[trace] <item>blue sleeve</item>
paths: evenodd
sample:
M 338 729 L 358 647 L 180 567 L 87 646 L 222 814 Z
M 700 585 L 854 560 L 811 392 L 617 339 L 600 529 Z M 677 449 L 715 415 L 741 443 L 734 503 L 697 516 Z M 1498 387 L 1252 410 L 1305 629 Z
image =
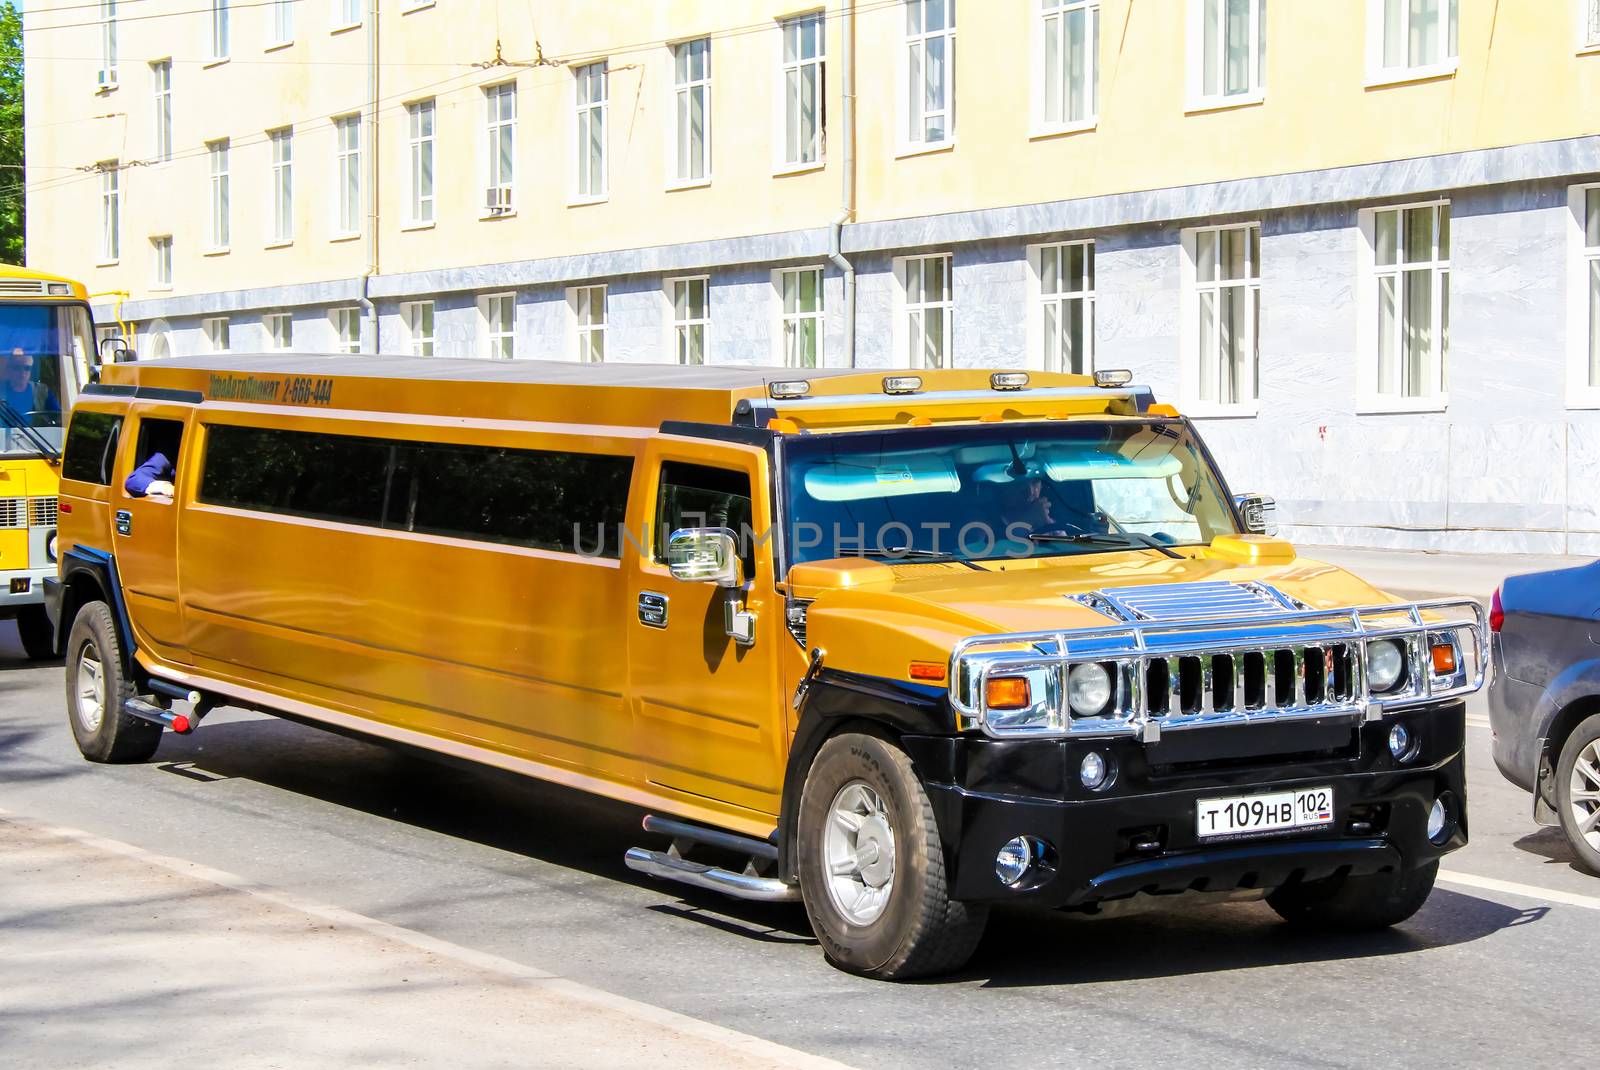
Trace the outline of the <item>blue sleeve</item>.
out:
M 129 494 L 141 497 L 147 495 L 149 486 L 152 482 L 171 477 L 171 466 L 164 454 L 156 453 L 133 471 L 125 482 L 125 488 Z

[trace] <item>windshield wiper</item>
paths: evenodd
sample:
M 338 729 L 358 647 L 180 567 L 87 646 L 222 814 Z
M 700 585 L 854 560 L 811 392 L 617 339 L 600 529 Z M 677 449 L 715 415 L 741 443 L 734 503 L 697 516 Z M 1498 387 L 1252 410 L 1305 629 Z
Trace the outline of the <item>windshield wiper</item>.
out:
M 15 409 L 8 401 L 0 397 L 0 418 L 23 434 L 38 451 L 46 455 L 53 462 L 59 461 L 61 456 L 43 435 L 28 423 L 26 417 Z
M 971 560 L 952 554 L 937 551 L 914 548 L 836 547 L 839 556 L 855 556 L 892 559 L 915 559 L 923 561 L 954 562 L 962 564 L 973 570 L 980 571 L 989 571 Z
M 1099 542 L 1126 545 L 1138 545 L 1157 550 L 1170 558 L 1182 560 L 1184 556 L 1152 537 L 1139 532 L 1123 531 L 1117 532 L 1068 534 L 1064 533 L 1031 533 L 1026 536 L 1030 541 L 1047 543 L 1058 542 L 1078 544 L 1086 544 Z

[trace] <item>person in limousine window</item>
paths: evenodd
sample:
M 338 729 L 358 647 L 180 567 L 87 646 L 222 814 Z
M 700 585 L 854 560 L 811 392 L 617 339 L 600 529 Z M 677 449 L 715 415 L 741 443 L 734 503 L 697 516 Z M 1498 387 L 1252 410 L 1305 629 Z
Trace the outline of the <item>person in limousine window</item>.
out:
M 159 451 L 154 453 L 134 470 L 125 482 L 125 490 L 134 497 L 150 497 L 159 500 L 170 500 L 174 493 L 175 468 L 164 453 Z

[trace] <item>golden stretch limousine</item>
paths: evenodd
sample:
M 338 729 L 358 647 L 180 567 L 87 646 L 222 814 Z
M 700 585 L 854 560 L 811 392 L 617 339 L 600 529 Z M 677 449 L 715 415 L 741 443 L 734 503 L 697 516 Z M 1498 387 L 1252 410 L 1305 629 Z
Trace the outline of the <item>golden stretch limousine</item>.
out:
M 1464 697 L 1483 684 L 1482 610 L 1473 602 L 1401 603 L 1272 536 L 1270 498 L 1231 494 L 1192 424 L 1120 372 L 1088 376 L 971 370 L 884 372 L 438 360 L 421 358 L 219 355 L 107 367 L 74 406 L 62 458 L 59 571 L 46 599 L 66 663 L 68 721 L 84 756 L 104 763 L 148 760 L 166 732 L 193 733 L 215 707 L 236 705 L 499 767 L 639 806 L 664 845 L 627 851 L 632 870 L 746 898 L 802 901 L 830 961 L 858 974 L 899 979 L 957 968 L 972 954 L 995 902 L 1094 912 L 1168 892 L 1259 897 L 1298 925 L 1383 927 L 1410 917 L 1430 892 L 1441 855 L 1465 844 Z

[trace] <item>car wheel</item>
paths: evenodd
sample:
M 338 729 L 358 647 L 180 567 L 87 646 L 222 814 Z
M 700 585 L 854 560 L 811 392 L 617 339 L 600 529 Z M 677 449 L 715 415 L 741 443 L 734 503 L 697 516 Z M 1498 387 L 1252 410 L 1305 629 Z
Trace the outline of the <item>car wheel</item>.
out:
M 29 658 L 33 660 L 50 660 L 56 658 L 54 629 L 43 605 L 28 605 L 18 611 L 16 622 L 20 642 Z
M 1562 828 L 1580 864 L 1591 873 L 1600 875 L 1600 715 L 1595 715 L 1580 723 L 1566 741 L 1557 760 L 1556 771 L 1557 808 Z
M 149 759 L 156 751 L 162 736 L 161 727 L 123 713 L 122 704 L 134 691 L 123 675 L 121 652 L 110 610 L 103 601 L 85 603 L 77 613 L 66 646 L 66 695 L 69 723 L 81 754 L 90 761 L 106 763 L 135 763 Z

